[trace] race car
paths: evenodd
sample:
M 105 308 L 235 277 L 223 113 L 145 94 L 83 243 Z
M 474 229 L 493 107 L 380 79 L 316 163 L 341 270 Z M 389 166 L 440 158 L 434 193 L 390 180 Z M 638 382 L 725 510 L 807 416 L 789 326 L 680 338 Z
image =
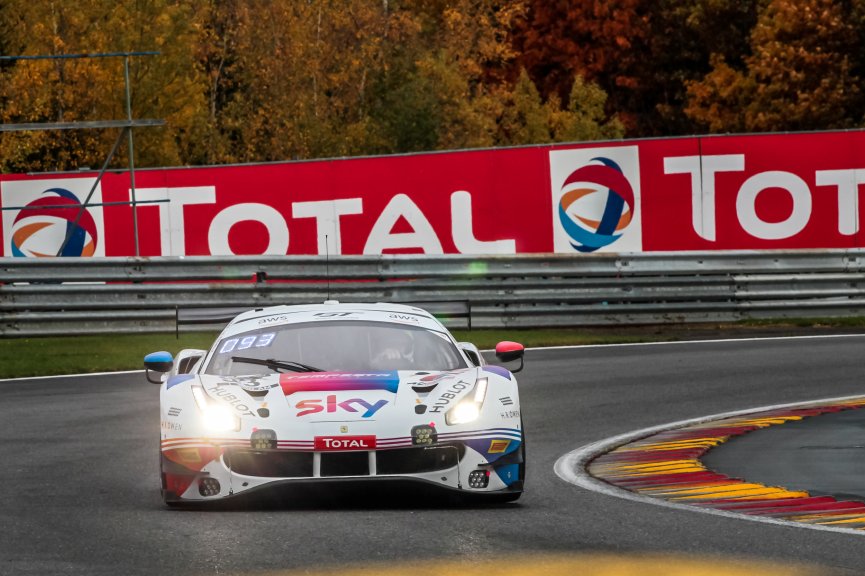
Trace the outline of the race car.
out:
M 323 304 L 261 308 L 239 314 L 225 327 L 209 351 L 184 349 L 174 357 L 168 352 L 153 352 L 144 358 L 147 380 L 160 384 L 162 496 L 167 505 L 219 500 L 267 487 L 304 483 L 384 482 L 402 480 L 500 502 L 519 499 L 525 484 L 525 447 L 517 381 L 513 374 L 523 368 L 523 346 L 515 342 L 501 342 L 495 347 L 498 361 L 515 365 L 513 372 L 502 366 L 487 364 L 475 345 L 457 341 L 437 318 L 418 307 L 392 304 L 351 304 L 328 301 Z

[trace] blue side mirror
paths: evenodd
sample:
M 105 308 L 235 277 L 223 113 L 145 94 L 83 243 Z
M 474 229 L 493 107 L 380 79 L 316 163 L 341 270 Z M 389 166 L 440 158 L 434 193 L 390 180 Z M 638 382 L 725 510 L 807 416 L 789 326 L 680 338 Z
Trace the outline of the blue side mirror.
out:
M 170 352 L 164 351 L 149 353 L 144 358 L 144 366 L 146 370 L 145 376 L 150 383 L 161 384 L 162 378 L 153 379 L 151 372 L 164 373 L 169 372 L 173 367 L 173 358 Z

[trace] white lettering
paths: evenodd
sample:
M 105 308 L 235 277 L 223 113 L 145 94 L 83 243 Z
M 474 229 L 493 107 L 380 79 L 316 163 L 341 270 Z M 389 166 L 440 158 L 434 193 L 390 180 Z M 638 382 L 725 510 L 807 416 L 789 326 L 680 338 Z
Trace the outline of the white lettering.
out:
M 357 198 L 326 201 L 297 202 L 292 205 L 292 218 L 315 218 L 316 222 L 317 250 L 319 255 L 329 254 L 341 254 L 341 237 L 340 216 L 362 214 L 362 198 Z
M 423 213 L 415 203 L 405 194 L 398 194 L 392 198 L 377 220 L 367 239 L 363 252 L 365 254 L 382 254 L 385 249 L 410 248 L 421 248 L 425 254 L 442 254 L 443 250 L 440 242 L 434 230 Z M 391 233 L 392 229 L 402 216 L 412 226 L 413 232 L 401 233 Z
M 472 195 L 466 191 L 456 191 L 451 196 L 451 215 L 452 237 L 457 250 L 461 253 L 490 254 L 516 254 L 515 240 L 511 239 L 488 241 L 480 241 L 475 238 L 473 230 Z
M 865 183 L 865 169 L 850 169 L 846 170 L 838 170 L 816 171 L 816 185 L 821 186 L 836 186 L 838 190 L 838 227 L 839 233 L 849 236 L 855 234 L 859 231 L 859 202 L 858 187 Z
M 371 447 L 365 439 L 340 439 L 324 438 L 323 440 L 326 448 L 333 448 L 337 449 L 342 448 L 369 448 Z
M 169 202 L 158 203 L 161 250 L 161 256 L 182 256 L 186 254 L 185 241 L 185 228 L 184 205 L 212 204 L 216 202 L 214 186 L 203 186 L 201 187 L 153 188 L 136 188 L 136 200 L 169 200 Z
M 233 255 L 228 239 L 231 228 L 236 224 L 243 221 L 255 221 L 264 224 L 269 234 L 268 245 L 262 254 L 275 255 L 285 255 L 288 249 L 289 241 L 289 232 L 284 218 L 277 210 L 270 206 L 258 203 L 244 203 L 228 207 L 218 213 L 211 223 L 208 234 L 209 251 L 213 255 Z
M 791 237 L 802 231 L 810 219 L 812 208 L 812 199 L 810 190 L 806 182 L 794 174 L 781 171 L 769 171 L 756 174 L 744 182 L 739 191 L 736 202 L 737 214 L 743 229 L 754 237 L 770 240 L 783 239 Z M 756 213 L 755 204 L 757 196 L 763 191 L 770 188 L 778 188 L 787 191 L 793 199 L 793 209 L 790 215 L 786 220 L 774 223 L 761 220 Z
M 743 171 L 745 167 L 745 155 L 707 155 L 703 156 L 688 156 L 664 158 L 664 164 L 665 174 L 691 174 L 692 224 L 695 231 L 700 237 L 712 241 L 716 241 L 715 194 L 715 174 L 719 172 Z

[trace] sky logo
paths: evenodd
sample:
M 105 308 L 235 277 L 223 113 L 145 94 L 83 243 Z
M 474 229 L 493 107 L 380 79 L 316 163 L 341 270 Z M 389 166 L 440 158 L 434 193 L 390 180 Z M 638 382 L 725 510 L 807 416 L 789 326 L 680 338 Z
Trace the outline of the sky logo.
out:
M 328 395 L 325 400 L 319 399 L 308 399 L 297 402 L 296 407 L 299 411 L 296 415 L 298 417 L 324 412 L 331 414 L 338 412 L 346 412 L 355 414 L 363 418 L 369 418 L 375 415 L 376 412 L 384 406 L 388 404 L 388 400 L 380 399 L 374 402 L 361 398 L 354 398 L 338 402 L 337 395 Z

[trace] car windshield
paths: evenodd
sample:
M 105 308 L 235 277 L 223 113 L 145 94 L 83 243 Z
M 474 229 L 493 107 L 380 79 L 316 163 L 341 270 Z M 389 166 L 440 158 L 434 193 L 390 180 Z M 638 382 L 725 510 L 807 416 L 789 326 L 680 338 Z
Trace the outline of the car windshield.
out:
M 328 371 L 416 370 L 444 371 L 467 367 L 465 361 L 452 341 L 445 334 L 418 327 L 386 322 L 352 321 L 319 321 L 266 327 L 230 336 L 219 340 L 204 373 L 223 375 L 241 375 L 291 371 L 321 370 Z

